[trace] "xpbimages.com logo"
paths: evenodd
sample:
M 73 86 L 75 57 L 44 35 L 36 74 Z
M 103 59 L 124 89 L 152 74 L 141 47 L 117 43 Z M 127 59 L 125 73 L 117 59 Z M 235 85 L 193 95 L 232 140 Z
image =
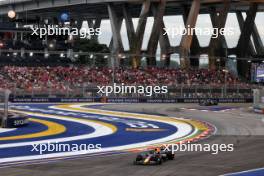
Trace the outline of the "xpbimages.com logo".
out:
M 187 27 L 181 26 L 175 27 L 171 27 L 163 28 L 164 32 L 163 31 L 163 35 L 167 35 L 172 37 L 173 38 L 183 35 L 189 35 L 194 36 L 192 35 L 203 36 L 212 36 L 212 38 L 218 38 L 220 35 L 225 36 L 233 36 L 235 33 L 235 29 L 233 28 L 213 28 L 207 27 L 203 28 L 193 27 L 193 28 L 188 25 Z
M 97 151 L 101 150 L 101 144 L 74 144 L 76 143 L 71 144 L 54 142 L 49 142 L 47 143 L 42 143 L 32 144 L 32 147 L 31 152 L 36 152 L 40 154 L 40 155 L 51 152 L 76 152 L 80 151 L 82 152 Z
M 32 31 L 31 35 L 36 35 L 42 38 L 46 36 L 54 36 L 54 35 L 58 36 L 62 35 L 69 36 L 78 36 L 81 38 L 86 38 L 89 36 L 98 35 L 102 35 L 101 28 L 84 28 L 80 29 L 72 27 L 60 27 L 57 25 L 49 25 L 46 27 L 39 28 L 37 27 L 30 27 Z
M 206 144 L 190 143 L 189 141 L 186 143 L 181 142 L 178 144 L 164 144 L 163 143 L 162 148 L 164 148 L 164 151 L 169 151 L 173 154 L 176 152 L 208 152 L 214 155 L 218 154 L 221 152 L 233 152 L 234 150 L 234 144 Z
M 153 94 L 164 94 L 168 93 L 168 86 L 144 86 L 140 85 L 136 86 L 130 86 L 126 85 L 123 83 L 120 85 L 116 85 L 118 84 L 114 83 L 113 86 L 97 86 L 98 90 L 97 93 L 100 94 L 107 96 L 110 94 L 140 94 L 151 97 Z

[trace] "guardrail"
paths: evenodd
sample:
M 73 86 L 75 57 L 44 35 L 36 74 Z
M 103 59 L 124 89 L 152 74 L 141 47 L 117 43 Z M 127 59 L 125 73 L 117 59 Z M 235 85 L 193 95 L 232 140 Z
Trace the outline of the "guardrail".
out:
M 121 98 L 116 98 L 96 97 L 93 97 L 89 98 L 10 98 L 10 101 L 16 103 L 46 103 L 71 103 L 92 102 L 113 103 L 198 103 L 202 100 L 207 98 L 155 98 L 148 98 L 144 97 L 140 98 L 125 98 L 127 97 Z M 251 98 L 217 98 L 213 99 L 216 100 L 220 103 L 250 103 L 254 100 Z

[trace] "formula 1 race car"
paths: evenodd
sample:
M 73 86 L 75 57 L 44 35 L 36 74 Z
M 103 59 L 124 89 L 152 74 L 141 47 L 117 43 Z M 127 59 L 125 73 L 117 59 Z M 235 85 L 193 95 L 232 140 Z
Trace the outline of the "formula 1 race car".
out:
M 135 166 L 136 165 L 158 165 L 162 164 L 163 161 L 162 156 L 160 153 L 155 152 L 155 150 L 148 150 L 150 151 L 145 151 L 141 153 L 138 154 L 135 161 L 133 162 Z
M 161 149 L 160 147 L 160 153 L 162 156 L 162 158 L 164 161 L 169 160 L 173 160 L 175 156 L 175 154 L 170 150 L 164 150 L 166 149 L 162 147 Z
M 200 106 L 214 106 L 218 105 L 218 101 L 213 99 L 208 99 L 204 100 L 201 100 L 199 103 Z
M 174 154 L 170 151 L 165 150 L 162 148 L 158 148 L 154 150 L 145 151 L 138 154 L 135 161 L 134 160 L 134 165 L 159 165 L 163 163 L 165 161 L 169 160 L 173 160 L 174 158 Z

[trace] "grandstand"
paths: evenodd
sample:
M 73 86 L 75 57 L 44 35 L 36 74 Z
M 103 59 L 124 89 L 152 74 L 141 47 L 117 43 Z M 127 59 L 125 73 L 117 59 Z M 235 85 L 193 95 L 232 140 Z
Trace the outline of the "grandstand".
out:
M 179 69 L 162 68 L 152 67 L 143 68 L 139 69 L 125 68 L 89 67 L 82 65 L 77 65 L 73 66 L 38 66 L 32 67 L 6 66 L 0 68 L 2 74 L 0 79 L 2 87 L 10 89 L 19 97 L 19 92 L 23 92 L 25 96 L 29 94 L 38 96 L 38 94 L 47 95 L 51 93 L 55 96 L 62 96 L 62 92 L 65 92 L 65 97 L 68 95 L 77 95 L 80 97 L 86 97 L 88 96 L 93 97 L 100 96 L 96 94 L 96 86 L 105 85 L 111 85 L 114 81 L 117 85 L 123 83 L 126 85 L 142 85 L 146 86 L 155 85 L 162 85 L 170 87 L 171 90 L 170 95 L 166 95 L 166 97 L 188 97 L 193 98 L 210 96 L 208 97 L 228 97 L 232 96 L 238 98 L 244 97 L 251 98 L 250 89 L 257 86 L 252 85 L 248 82 L 243 82 L 230 72 L 226 73 L 222 70 L 194 69 L 187 70 Z M 118 95 L 125 97 L 135 97 L 138 95 Z

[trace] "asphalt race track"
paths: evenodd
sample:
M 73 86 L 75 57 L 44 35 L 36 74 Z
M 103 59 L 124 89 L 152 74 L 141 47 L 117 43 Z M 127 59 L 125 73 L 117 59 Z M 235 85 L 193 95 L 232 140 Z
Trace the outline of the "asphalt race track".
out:
M 217 128 L 215 135 L 199 141 L 199 143 L 220 144 L 234 144 L 234 152 L 222 152 L 216 155 L 206 152 L 180 152 L 176 153 L 176 157 L 174 161 L 169 161 L 160 166 L 135 166 L 131 163 L 135 157 L 136 153 L 129 151 L 136 146 L 126 148 L 121 153 L 107 153 L 96 156 L 88 155 L 78 155 L 74 157 L 64 158 L 57 160 L 48 160 L 29 162 L 21 161 L 12 166 L 9 162 L 4 166 L 2 158 L 6 158 L 13 153 L 9 151 L 8 155 L 0 149 L 0 163 L 2 162 L 0 170 L 0 175 L 11 176 L 23 175 L 42 176 L 56 176 L 60 175 L 69 176 L 85 176 L 89 175 L 96 176 L 115 175 L 125 176 L 123 175 L 166 176 L 185 176 L 198 175 L 211 176 L 263 167 L 264 165 L 264 126 L 263 115 L 253 114 L 249 108 L 250 104 L 222 104 L 218 107 L 202 108 L 195 104 L 109 104 L 101 106 L 92 107 L 98 109 L 102 108 L 117 111 L 124 111 L 128 113 L 134 112 L 142 115 L 147 114 L 159 116 L 159 122 L 154 122 L 149 119 L 141 119 L 139 120 L 169 130 L 159 131 L 158 135 L 143 134 L 149 141 L 160 140 L 167 137 L 180 130 L 180 126 L 173 126 L 166 122 L 169 117 L 173 117 L 189 119 L 197 119 L 197 123 L 205 121 Z M 71 133 L 63 132 L 66 128 L 71 132 L 70 128 L 75 128 L 74 123 L 70 125 L 61 119 L 57 119 L 52 121 L 58 125 L 62 125 L 59 132 L 54 136 L 57 138 L 63 138 L 65 133 L 70 137 L 78 135 Z M 94 133 L 93 129 L 86 128 L 84 124 L 79 131 L 85 133 Z M 125 141 L 123 140 L 118 140 L 115 142 L 106 143 L 107 147 L 115 147 L 116 142 Z M 135 141 L 129 141 L 118 143 L 119 146 L 130 144 L 134 144 Z M 42 117 L 42 120 L 49 121 L 48 117 Z M 172 140 L 176 140 L 182 136 L 177 136 Z M 23 154 L 13 152 L 15 156 Z M 38 129 L 46 130 L 40 125 Z M 36 126 L 39 119 L 35 118 Z M 193 124 L 194 128 L 201 125 Z M 109 136 L 113 135 L 110 130 L 108 134 Z M 115 133 L 119 138 L 122 134 Z M 119 126 L 121 130 L 125 126 Z M 142 140 L 138 134 L 138 140 Z M 8 139 L 8 146 L 11 139 Z M 15 131 L 10 131 L 10 133 L 15 133 Z M 200 137 L 197 132 L 196 137 Z M 44 141 L 46 136 L 42 136 Z M 23 141 L 28 139 L 18 139 Z M 2 140 L 0 145 L 3 145 Z M 104 141 L 111 141 L 110 139 Z M 143 143 L 146 141 L 139 141 Z

